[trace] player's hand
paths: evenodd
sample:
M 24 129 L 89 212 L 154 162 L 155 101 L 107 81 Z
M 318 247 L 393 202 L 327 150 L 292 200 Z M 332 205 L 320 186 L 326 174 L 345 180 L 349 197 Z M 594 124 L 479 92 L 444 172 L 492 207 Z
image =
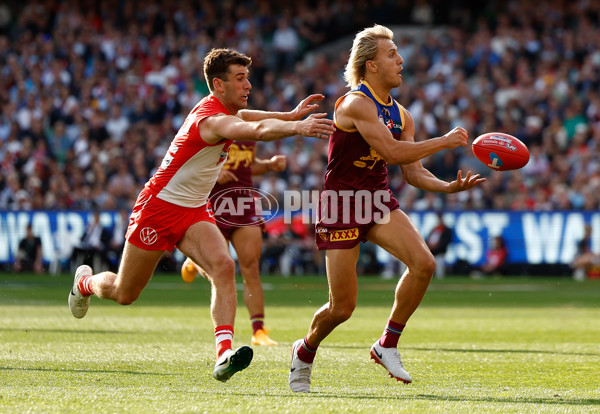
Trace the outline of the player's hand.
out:
M 486 178 L 481 178 L 479 174 L 472 175 L 472 171 L 468 171 L 464 179 L 462 177 L 462 173 L 460 169 L 457 174 L 457 179 L 449 184 L 448 193 L 454 193 L 462 191 L 468 190 L 481 183 L 486 181 Z
M 320 139 L 328 139 L 330 135 L 335 132 L 335 128 L 332 120 L 325 118 L 327 114 L 325 113 L 315 113 L 317 114 L 312 114 L 307 118 L 299 122 L 298 134 L 306 137 L 311 136 L 316 137 Z
M 225 184 L 229 182 L 235 181 L 235 182 L 239 181 L 236 175 L 230 171 L 222 169 L 219 173 L 217 180 L 218 185 L 219 184 Z
M 296 108 L 291 112 L 292 116 L 292 120 L 298 120 L 303 118 L 311 112 L 318 108 L 319 105 L 313 102 L 324 100 L 325 96 L 321 94 L 312 94 L 300 102 Z
M 285 170 L 287 163 L 287 159 L 285 155 L 276 155 L 271 158 L 268 166 L 270 171 L 279 172 L 281 172 Z
M 456 127 L 450 131 L 443 136 L 446 142 L 446 148 L 451 149 L 455 148 L 459 146 L 466 146 L 468 138 L 468 132 L 464 128 L 460 127 Z

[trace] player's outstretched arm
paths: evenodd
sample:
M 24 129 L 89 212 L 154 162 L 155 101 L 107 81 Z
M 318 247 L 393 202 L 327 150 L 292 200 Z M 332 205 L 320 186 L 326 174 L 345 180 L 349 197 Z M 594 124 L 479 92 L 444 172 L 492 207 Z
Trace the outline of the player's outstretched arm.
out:
M 242 110 L 238 112 L 239 117 L 246 121 L 258 121 L 271 118 L 289 121 L 299 120 L 318 108 L 318 104 L 316 102 L 323 100 L 325 96 L 321 94 L 312 94 L 300 102 L 294 110 L 287 112 L 275 112 L 256 110 Z
M 226 139 L 242 141 L 246 140 L 253 141 L 272 141 L 295 135 L 301 135 L 307 137 L 316 137 L 322 139 L 327 139 L 335 130 L 332 120 L 326 118 L 326 113 L 318 113 L 311 115 L 305 119 L 296 121 L 285 121 L 270 118 L 259 121 L 249 122 L 244 121 L 237 116 L 220 114 L 220 115 L 211 116 L 203 120 L 198 126 L 200 134 L 205 142 L 212 144 L 219 142 Z
M 276 155 L 268 159 L 263 159 L 255 158 L 251 166 L 251 171 L 252 175 L 261 175 L 266 173 L 270 171 L 277 172 L 281 172 L 285 170 L 287 163 L 287 159 L 285 155 Z
M 344 99 L 336 110 L 336 122 L 345 129 L 357 129 L 363 137 L 378 153 L 388 163 L 398 165 L 410 164 L 418 161 L 441 150 L 454 148 L 467 145 L 468 133 L 462 128 L 458 127 L 441 137 L 433 138 L 420 142 L 414 142 L 414 122 L 409 112 L 405 110 L 405 123 L 403 127 L 402 137 L 400 141 L 395 140 L 386 126 L 379 121 L 378 115 L 375 105 L 370 99 L 360 95 L 351 95 Z
M 453 193 L 468 190 L 485 181 L 487 179 L 482 177 L 478 174 L 473 174 L 469 170 L 463 179 L 461 170 L 458 171 L 456 180 L 449 182 L 439 179 L 418 161 L 412 164 L 401 166 L 403 176 L 408 184 L 425 191 L 441 192 L 446 193 Z

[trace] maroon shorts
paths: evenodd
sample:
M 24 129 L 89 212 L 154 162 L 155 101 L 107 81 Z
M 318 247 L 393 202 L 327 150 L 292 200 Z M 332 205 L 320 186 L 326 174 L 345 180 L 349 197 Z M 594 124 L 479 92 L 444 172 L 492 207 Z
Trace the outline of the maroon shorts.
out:
M 182 238 L 189 227 L 197 222 L 206 221 L 215 224 L 214 216 L 209 203 L 197 208 L 191 208 L 179 206 L 157 198 L 144 188 L 137 199 L 131 215 L 128 228 L 125 237 L 130 243 L 144 250 L 166 250 L 171 251 Z
M 216 224 L 225 238 L 230 241 L 232 233 L 238 228 L 249 226 L 259 226 L 264 230 L 265 223 L 263 218 L 259 212 L 259 207 L 256 202 L 253 190 L 241 189 L 238 191 L 227 191 L 226 196 L 211 197 Z
M 327 190 L 322 192 L 319 202 L 319 216 L 315 228 L 315 238 L 318 250 L 343 249 L 351 249 L 361 242 L 366 242 L 366 235 L 372 227 L 391 211 L 399 208 L 399 203 L 392 195 L 391 190 L 365 191 L 337 191 Z

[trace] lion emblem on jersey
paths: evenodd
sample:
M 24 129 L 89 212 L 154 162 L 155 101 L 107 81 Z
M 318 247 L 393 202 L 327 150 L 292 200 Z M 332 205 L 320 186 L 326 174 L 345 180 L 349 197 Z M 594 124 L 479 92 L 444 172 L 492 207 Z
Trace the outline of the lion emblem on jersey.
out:
M 224 166 L 225 169 L 234 170 L 238 169 L 241 164 L 244 167 L 250 167 L 254 159 L 255 155 L 255 147 L 247 147 L 243 145 L 232 144 L 229 150 L 229 157 L 226 164 Z
M 374 148 L 370 147 L 370 152 L 369 156 L 366 156 L 360 157 L 360 159 L 353 162 L 353 163 L 356 167 L 363 168 L 373 169 L 376 163 L 380 160 L 381 160 L 381 157 Z

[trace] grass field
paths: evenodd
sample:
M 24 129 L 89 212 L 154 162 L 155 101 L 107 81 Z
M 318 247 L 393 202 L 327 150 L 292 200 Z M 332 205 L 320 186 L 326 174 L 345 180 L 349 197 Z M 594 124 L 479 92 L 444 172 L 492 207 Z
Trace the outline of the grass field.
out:
M 388 378 L 384 369 L 369 360 L 369 346 L 381 335 L 391 307 L 394 283 L 377 278 L 361 277 L 358 307 L 351 319 L 339 327 L 321 346 L 313 369 L 312 394 L 292 394 L 287 385 L 291 343 L 304 335 L 315 310 L 326 301 L 327 291 L 324 277 L 264 278 L 267 306 L 267 324 L 280 346 L 255 349 L 255 357 L 250 367 L 224 384 L 213 379 L 214 349 L 213 328 L 209 316 L 209 287 L 204 279 L 187 286 L 175 275 L 156 275 L 137 302 L 128 308 L 94 298 L 87 316 L 79 321 L 71 316 L 66 301 L 72 280 L 70 275 L 56 277 L 0 275 L 0 413 L 50 413 L 55 412 L 128 413 L 389 413 L 393 412 L 462 413 L 565 413 L 600 412 L 600 281 L 574 282 L 569 279 L 518 278 L 477 281 L 458 277 L 433 282 L 422 304 L 408 324 L 399 343 L 404 362 L 415 381 L 408 386 Z M 240 299 L 234 346 L 249 343 L 251 332 L 247 312 Z

